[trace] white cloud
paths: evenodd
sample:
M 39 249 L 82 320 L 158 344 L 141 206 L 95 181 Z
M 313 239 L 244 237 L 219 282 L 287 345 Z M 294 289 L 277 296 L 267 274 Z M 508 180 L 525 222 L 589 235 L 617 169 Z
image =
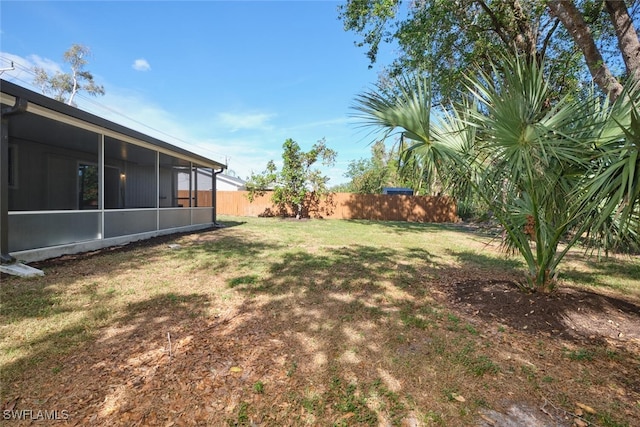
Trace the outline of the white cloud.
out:
M 181 117 L 128 88 L 115 87 L 105 82 L 106 95 L 98 98 L 83 96 L 76 98 L 79 108 L 96 115 L 157 138 L 208 158 L 224 163 L 242 179 L 249 177 L 252 172 L 259 173 L 264 170 L 269 160 L 281 161 L 281 145 L 289 135 L 287 130 L 277 128 L 270 122 L 277 115 L 263 112 L 233 113 L 219 113 L 214 120 L 206 124 L 208 130 L 200 130 L 197 134 L 217 135 L 213 137 L 194 136 L 194 128 L 198 128 L 199 124 L 189 123 L 188 118 Z M 30 71 L 35 64 L 41 66 L 50 72 L 62 71 L 61 67 L 53 61 L 33 55 L 25 58 L 0 51 L 0 68 L 7 68 L 13 60 L 15 66 L 14 70 L 3 73 L 2 78 L 36 91 L 30 84 L 34 75 Z M 325 172 L 332 177 L 331 184 L 340 181 L 341 169 L 333 168 Z M 312 126 L 339 124 L 343 119 L 339 118 L 326 121 L 306 124 Z M 231 134 L 239 130 L 256 130 L 250 135 Z M 316 139 L 299 136 L 299 141 L 312 143 Z
M 275 115 L 264 113 L 248 113 L 244 114 L 224 113 L 219 113 L 217 117 L 218 123 L 232 132 L 244 129 L 258 129 L 267 130 L 272 127 L 267 122 Z
M 37 55 L 29 55 L 28 60 L 36 66 L 42 68 L 50 74 L 54 74 L 58 72 L 63 72 L 63 71 L 59 63 L 50 59 L 46 58 L 42 58 Z
M 142 58 L 135 60 L 132 66 L 135 70 L 140 71 L 148 71 L 152 68 L 151 67 L 149 63 L 146 59 Z
M 190 150 L 211 158 L 227 163 L 229 169 L 234 171 L 238 177 L 245 179 L 249 177 L 252 172 L 259 173 L 265 170 L 268 160 L 278 160 L 281 154 L 278 150 L 274 150 L 265 144 L 265 140 L 255 137 L 243 138 L 216 137 L 196 142 L 195 146 L 191 146 Z M 224 152 L 224 158 L 213 155 L 211 151 Z
M 129 89 L 124 89 L 113 87 L 107 87 L 106 95 L 97 99 L 82 97 L 79 101 L 79 107 L 86 111 L 161 140 L 222 163 L 226 163 L 242 178 L 249 176 L 252 170 L 259 171 L 263 170 L 268 159 L 273 157 L 273 153 L 267 153 L 262 147 L 262 141 L 237 138 L 232 139 L 223 137 L 209 138 L 197 137 L 193 135 L 194 124 L 185 121 L 171 112 Z
M 295 131 L 313 129 L 324 129 L 331 128 L 336 126 L 340 126 L 352 124 L 356 123 L 356 119 L 351 117 L 343 116 L 341 117 L 328 119 L 317 121 L 301 123 L 287 128 L 287 131 Z
M 239 114 L 223 113 L 218 115 L 217 120 L 208 124 L 212 128 L 206 133 L 221 135 L 214 138 L 205 138 L 194 136 L 193 129 L 197 126 L 130 89 L 111 86 L 106 82 L 106 95 L 96 98 L 81 95 L 76 98 L 80 109 L 167 142 L 203 156 L 229 165 L 241 178 L 246 178 L 253 172 L 262 172 L 270 159 L 278 159 L 280 155 L 279 150 L 280 144 L 275 143 L 276 151 L 268 149 L 263 136 L 253 136 L 248 138 L 222 136 L 227 132 L 222 132 L 216 127 L 221 125 L 232 130 L 247 129 L 270 130 L 269 121 L 274 115 L 263 113 Z M 0 69 L 8 68 L 14 62 L 14 69 L 5 71 L 2 78 L 38 92 L 39 90 L 32 85 L 33 77 L 32 69 L 35 64 L 52 73 L 63 70 L 60 65 L 50 60 L 33 55 L 26 58 L 0 51 Z
M 35 55 L 31 55 L 25 58 L 6 52 L 0 52 L 0 69 L 3 70 L 1 74 L 2 79 L 13 82 L 19 85 L 35 91 L 39 92 L 39 88 L 33 86 L 32 82 L 35 76 L 33 71 L 34 65 L 44 69 L 48 74 L 52 75 L 58 72 L 64 72 L 59 64 L 52 60 Z

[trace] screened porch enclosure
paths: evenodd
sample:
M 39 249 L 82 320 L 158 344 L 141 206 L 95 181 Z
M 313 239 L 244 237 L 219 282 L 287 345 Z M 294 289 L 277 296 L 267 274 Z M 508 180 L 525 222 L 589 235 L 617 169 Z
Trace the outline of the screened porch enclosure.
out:
M 36 113 L 28 111 L 13 115 L 3 124 L 8 130 L 8 249 L 10 253 L 125 236 L 133 236 L 200 225 L 213 224 L 215 220 L 215 207 L 198 207 L 197 191 L 208 190 L 215 194 L 215 173 L 220 172 L 224 166 L 215 162 L 197 162 L 198 156 L 188 157 L 183 150 L 172 151 L 167 144 L 156 146 L 151 142 L 91 125 L 83 126 L 80 120 L 71 120 L 51 114 Z

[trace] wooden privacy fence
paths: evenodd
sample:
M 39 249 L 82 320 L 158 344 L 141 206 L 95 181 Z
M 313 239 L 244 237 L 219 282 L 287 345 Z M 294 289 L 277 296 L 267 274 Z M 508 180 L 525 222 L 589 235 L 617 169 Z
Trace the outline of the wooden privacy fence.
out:
M 209 207 L 213 206 L 212 201 L 212 190 L 206 191 L 197 191 L 197 199 L 193 202 L 194 206 L 201 207 Z M 177 199 L 183 201 L 182 203 L 186 206 L 189 206 L 189 190 L 178 190 Z
M 450 197 L 393 195 L 334 193 L 325 200 L 322 200 L 316 205 L 309 209 L 308 216 L 317 218 L 379 220 L 390 221 L 431 222 L 458 222 L 456 205 L 454 200 Z M 246 191 L 217 191 L 217 214 L 239 216 L 274 216 L 280 213 L 271 201 L 270 194 L 255 198 L 253 203 L 249 202 Z

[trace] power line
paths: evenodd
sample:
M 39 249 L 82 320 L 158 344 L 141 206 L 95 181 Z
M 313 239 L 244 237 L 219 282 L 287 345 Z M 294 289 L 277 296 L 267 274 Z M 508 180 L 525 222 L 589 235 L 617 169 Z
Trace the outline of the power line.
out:
M 15 69 L 13 61 L 11 61 L 9 67 L 3 68 L 0 69 L 0 75 L 6 71 L 11 71 Z
M 80 92 L 75 95 L 87 103 L 121 117 L 128 121 L 136 124 L 154 132 L 162 135 L 187 146 L 192 150 L 205 151 L 217 157 L 223 157 L 225 160 L 225 164 L 228 164 L 229 157 L 220 153 L 198 146 L 183 139 L 170 134 L 131 117 L 115 109 L 86 96 Z M 12 68 L 0 69 L 0 74 L 5 71 L 10 71 L 17 70 L 26 73 L 32 77 L 37 76 L 32 69 L 21 64 L 4 56 L 0 56 L 1 59 L 10 63 Z M 27 81 L 16 75 L 12 75 L 11 80 L 20 82 L 29 87 L 33 87 L 32 82 Z
M 202 150 L 217 156 L 223 157 L 228 161 L 228 157 L 213 151 L 193 144 L 185 140 L 170 134 L 131 117 L 130 117 L 115 109 L 106 105 L 100 103 L 93 99 L 88 97 L 81 93 L 75 95 L 88 103 L 112 113 L 152 131 L 160 134 L 193 148 L 193 150 Z

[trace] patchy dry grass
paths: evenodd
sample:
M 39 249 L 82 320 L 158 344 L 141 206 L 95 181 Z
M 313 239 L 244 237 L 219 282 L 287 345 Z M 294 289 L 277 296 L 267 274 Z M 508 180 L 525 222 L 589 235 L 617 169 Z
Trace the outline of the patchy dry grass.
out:
M 483 295 L 482 304 L 452 298 L 454 289 L 476 289 L 483 283 L 502 283 L 519 279 L 521 264 L 517 258 L 504 258 L 490 238 L 454 226 L 360 221 L 294 221 L 258 218 L 221 218 L 227 228 L 179 236 L 88 256 L 42 263 L 46 276 L 29 280 L 3 276 L 0 288 L 0 357 L 3 410 L 65 410 L 76 425 L 163 425 L 174 422 L 178 425 L 467 425 L 495 422 L 514 405 L 532 415 L 570 426 L 575 418 L 605 426 L 631 426 L 640 416 L 640 337 L 633 336 L 633 322 L 640 326 L 640 260 L 623 257 L 599 263 L 573 251 L 565 266 L 566 288 L 592 290 L 623 302 L 620 318 L 603 307 L 578 319 L 579 308 L 546 314 L 556 322 L 548 331 L 532 327 L 489 309 L 494 289 Z M 534 316 L 543 301 L 516 294 L 522 318 Z M 630 322 L 631 326 L 617 337 L 602 328 L 584 332 L 579 326 Z

